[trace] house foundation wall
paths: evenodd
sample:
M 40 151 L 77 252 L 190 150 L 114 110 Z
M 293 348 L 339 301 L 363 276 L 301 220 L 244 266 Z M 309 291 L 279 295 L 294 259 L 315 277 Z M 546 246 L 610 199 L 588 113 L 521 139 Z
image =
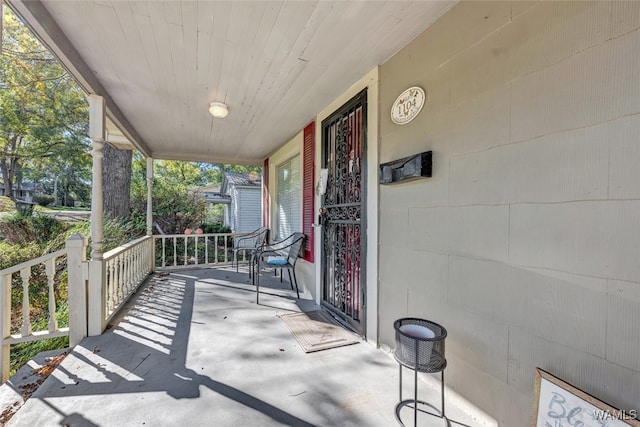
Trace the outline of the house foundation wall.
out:
M 423 180 L 379 187 L 379 343 L 394 347 L 393 320 L 413 315 L 436 321 L 448 329 L 446 385 L 504 427 L 530 426 L 536 366 L 623 410 L 640 409 L 640 271 L 640 2 L 498 2 L 461 2 L 380 68 L 380 163 L 433 149 L 433 177 Z M 411 123 L 400 126 L 393 123 L 388 113 L 397 96 L 410 86 L 420 86 L 428 93 L 425 108 Z

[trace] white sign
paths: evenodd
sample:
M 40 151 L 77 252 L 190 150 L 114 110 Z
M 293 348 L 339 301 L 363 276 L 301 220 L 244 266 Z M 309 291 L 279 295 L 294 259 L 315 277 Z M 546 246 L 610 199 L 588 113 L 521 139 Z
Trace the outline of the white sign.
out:
M 391 109 L 391 118 L 393 122 L 399 125 L 407 124 L 417 116 L 425 104 L 426 96 L 425 91 L 421 88 L 416 86 L 407 89 L 398 96 Z
M 533 427 L 619 427 L 640 426 L 640 408 L 616 409 L 584 392 L 540 369 L 536 371 L 536 394 L 538 398 Z

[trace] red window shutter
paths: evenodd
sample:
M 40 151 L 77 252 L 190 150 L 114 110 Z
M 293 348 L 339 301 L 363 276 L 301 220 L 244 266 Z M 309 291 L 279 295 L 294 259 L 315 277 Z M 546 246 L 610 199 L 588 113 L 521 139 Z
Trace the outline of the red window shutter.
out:
M 303 180 L 302 184 L 303 204 L 303 232 L 306 236 L 305 243 L 305 250 L 304 259 L 310 262 L 314 262 L 314 230 L 313 226 L 314 218 L 314 201 L 315 197 L 314 186 L 314 168 L 315 146 L 315 122 L 311 122 L 304 130 L 303 135 Z
M 270 227 L 270 220 L 269 197 L 269 158 L 266 158 L 264 161 L 262 182 L 263 196 L 263 227 Z

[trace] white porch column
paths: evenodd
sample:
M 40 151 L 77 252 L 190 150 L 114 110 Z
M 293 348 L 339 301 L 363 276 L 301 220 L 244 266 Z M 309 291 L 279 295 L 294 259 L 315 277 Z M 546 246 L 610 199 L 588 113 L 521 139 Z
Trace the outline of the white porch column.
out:
M 68 294 L 69 316 L 69 341 L 70 347 L 76 346 L 87 335 L 87 304 L 86 275 L 84 271 L 84 265 L 86 261 L 86 254 L 87 238 L 79 234 L 73 234 L 66 242 L 66 247 L 68 251 L 67 266 L 68 264 Z
M 105 123 L 104 100 L 103 96 L 93 95 L 89 95 L 89 117 L 90 124 L 89 135 L 92 141 L 93 172 L 92 181 L 91 224 L 91 246 L 92 250 L 91 255 L 91 260 L 102 260 L 103 254 L 103 186 L 102 173 L 103 151 L 105 136 Z
M 0 338 L 5 339 L 10 338 L 11 334 L 11 276 L 10 274 L 0 278 Z M 3 384 L 9 379 L 10 365 L 10 347 L 9 343 L 4 345 L 0 345 L 0 380 Z
M 147 159 L 147 228 L 147 236 L 152 236 L 153 232 L 153 206 L 152 201 L 153 179 L 153 173 L 154 159 L 149 157 Z M 150 268 L 151 272 L 155 271 L 155 259 L 156 255 L 155 250 L 155 241 L 151 240 L 151 247 Z
M 92 183 L 91 224 L 91 260 L 89 264 L 88 311 L 88 336 L 99 335 L 103 332 L 103 323 L 106 316 L 105 307 L 106 294 L 105 271 L 103 259 L 103 189 L 102 170 L 103 150 L 105 138 L 105 105 L 103 96 L 91 94 L 89 98 L 89 135 L 92 141 L 93 172 Z
M 153 177 L 153 172 L 154 158 L 147 158 L 146 179 L 147 177 L 147 235 L 150 236 L 152 235 L 153 220 L 152 201 Z

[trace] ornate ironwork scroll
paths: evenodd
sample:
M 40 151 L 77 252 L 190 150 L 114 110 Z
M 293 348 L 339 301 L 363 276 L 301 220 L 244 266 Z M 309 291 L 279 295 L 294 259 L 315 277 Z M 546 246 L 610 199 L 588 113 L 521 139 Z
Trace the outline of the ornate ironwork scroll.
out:
M 323 131 L 323 168 L 328 169 L 327 189 L 322 200 L 323 250 L 323 302 L 331 308 L 339 312 L 360 332 L 364 332 L 363 318 L 364 300 L 364 236 L 362 232 L 364 225 L 364 191 L 365 185 L 362 173 L 365 169 L 366 127 L 366 91 L 363 91 L 322 123 Z

